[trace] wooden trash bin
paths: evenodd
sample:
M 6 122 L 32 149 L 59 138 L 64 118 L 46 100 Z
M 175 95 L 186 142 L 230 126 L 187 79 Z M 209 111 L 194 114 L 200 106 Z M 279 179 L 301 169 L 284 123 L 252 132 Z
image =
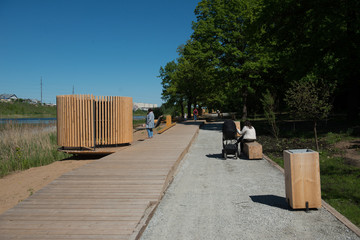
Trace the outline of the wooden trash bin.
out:
M 287 150 L 283 151 L 284 164 L 285 176 L 285 182 L 286 198 L 290 206 L 294 209 L 304 209 L 308 210 L 310 208 L 321 208 L 321 192 L 320 177 L 319 154 L 318 152 L 308 149 L 299 149 L 295 150 Z

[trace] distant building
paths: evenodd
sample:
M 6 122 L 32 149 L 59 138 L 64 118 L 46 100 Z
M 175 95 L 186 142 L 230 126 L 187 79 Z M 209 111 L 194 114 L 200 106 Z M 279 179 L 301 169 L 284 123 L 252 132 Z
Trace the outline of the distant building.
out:
M 157 108 L 157 104 L 143 103 L 133 103 L 133 109 L 134 111 L 138 110 L 138 109 L 147 111 L 150 108 Z
M 42 103 L 38 100 L 34 99 L 24 99 L 24 101 L 29 103 L 32 104 L 39 104 Z
M 5 102 L 7 102 L 12 100 L 16 100 L 19 98 L 14 94 L 0 94 L 0 101 Z

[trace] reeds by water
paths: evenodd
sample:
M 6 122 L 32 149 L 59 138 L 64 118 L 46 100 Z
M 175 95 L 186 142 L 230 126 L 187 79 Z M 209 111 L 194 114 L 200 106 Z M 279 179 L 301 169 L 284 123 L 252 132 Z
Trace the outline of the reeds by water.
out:
M 55 124 L 20 124 L 9 122 L 0 126 L 0 178 L 12 172 L 38 166 L 46 165 L 55 161 L 69 157 L 65 154 L 57 151 L 56 129 Z

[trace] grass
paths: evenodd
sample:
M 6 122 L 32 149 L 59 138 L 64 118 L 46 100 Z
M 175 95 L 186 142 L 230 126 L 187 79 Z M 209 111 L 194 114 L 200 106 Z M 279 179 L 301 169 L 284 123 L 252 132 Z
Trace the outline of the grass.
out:
M 360 168 L 348 165 L 344 163 L 344 159 L 341 157 L 336 157 L 332 152 L 324 151 L 320 155 L 321 189 L 322 187 L 322 198 L 355 224 L 360 227 Z
M 333 207 L 360 228 L 360 168 L 348 165 L 345 160 L 343 151 L 333 146 L 336 142 L 347 140 L 358 140 L 360 136 L 358 122 L 352 123 L 340 118 L 335 118 L 319 123 L 318 128 L 320 147 L 319 157 L 320 157 L 321 184 L 322 198 Z M 264 153 L 281 166 L 284 167 L 282 152 L 286 149 L 315 149 L 315 144 L 311 122 L 295 122 L 297 123 L 283 121 L 279 122 L 280 134 L 278 141 L 269 134 L 268 127 L 265 121 L 252 121 L 257 131 L 258 140 L 263 146 Z
M 147 111 L 138 109 L 139 110 L 134 111 L 133 114 L 135 116 L 146 116 L 147 115 Z
M 56 106 L 49 106 L 38 104 L 32 104 L 18 100 L 17 101 L 9 102 L 0 102 L 0 118 L 23 118 L 40 117 L 44 118 L 45 117 L 56 117 Z
M 22 124 L 8 123 L 2 125 L 0 131 L 0 177 L 5 176 L 12 172 L 49 164 L 55 161 L 63 159 L 70 156 L 70 155 L 62 153 L 58 151 L 56 132 L 54 125 L 30 125 Z
M 141 125 L 145 124 L 145 119 L 141 119 L 139 120 L 133 120 L 133 126 L 134 128 Z

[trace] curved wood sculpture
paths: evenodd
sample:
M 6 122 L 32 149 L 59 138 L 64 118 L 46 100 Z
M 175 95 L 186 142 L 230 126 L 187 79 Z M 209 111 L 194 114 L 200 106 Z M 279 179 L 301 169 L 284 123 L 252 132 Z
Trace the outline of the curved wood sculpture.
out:
M 133 141 L 133 122 L 132 101 L 132 97 L 95 97 L 92 95 L 62 95 L 56 97 L 57 109 L 57 139 L 58 145 L 64 149 L 69 148 L 87 149 L 94 148 L 99 146 L 114 145 L 129 143 Z

